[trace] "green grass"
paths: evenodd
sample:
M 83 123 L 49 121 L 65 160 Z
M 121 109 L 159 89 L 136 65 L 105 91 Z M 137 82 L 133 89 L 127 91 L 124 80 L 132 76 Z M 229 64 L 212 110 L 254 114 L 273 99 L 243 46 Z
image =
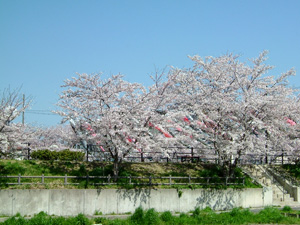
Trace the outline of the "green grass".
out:
M 149 176 L 152 176 L 152 183 L 169 183 L 169 179 L 157 179 L 154 177 L 166 177 L 171 176 L 190 177 L 212 177 L 209 183 L 223 183 L 225 179 L 219 178 L 224 175 L 222 168 L 216 165 L 202 164 L 174 163 L 123 163 L 118 176 L 142 176 L 146 178 L 142 181 L 132 178 L 130 185 L 128 178 L 122 178 L 118 180 L 119 185 L 99 186 L 93 186 L 92 183 L 101 183 L 105 180 L 98 178 L 87 181 L 83 179 L 68 179 L 69 183 L 74 182 L 80 184 L 76 186 L 67 186 L 67 188 L 137 188 L 144 187 L 138 183 L 140 182 L 149 183 Z M 26 160 L 19 161 L 15 160 L 0 160 L 0 175 L 16 175 L 20 174 L 26 176 L 40 176 L 43 174 L 46 176 L 63 176 L 66 174 L 69 176 L 86 176 L 87 174 L 90 176 L 105 176 L 113 174 L 113 164 L 108 162 L 89 162 L 67 161 L 48 161 Z M 174 186 L 162 186 L 159 188 L 177 188 L 181 189 L 188 188 L 192 189 L 201 188 L 207 188 L 211 187 L 216 188 L 239 188 L 260 187 L 257 185 L 253 184 L 250 178 L 246 176 L 245 186 L 242 185 L 238 186 L 210 185 L 194 185 L 193 182 L 207 182 L 200 179 L 196 181 L 193 180 L 191 184 L 187 185 L 178 185 L 177 183 L 189 181 L 186 179 L 171 180 Z M 41 178 L 22 178 L 21 183 L 37 183 L 33 185 L 10 186 L 9 188 L 66 188 L 63 184 L 65 179 L 45 179 L 45 185 L 40 185 Z M 0 180 L 0 188 L 8 188 L 4 183 L 10 182 L 15 183 L 17 182 L 17 178 L 4 178 Z M 234 174 L 235 177 L 243 177 L 244 175 L 241 170 L 237 168 Z
M 0 224 L 9 225 L 57 225 L 71 225 L 75 224 L 82 225 L 92 225 L 93 221 L 89 219 L 82 214 L 77 215 L 79 216 L 66 218 L 64 217 L 54 217 L 50 216 L 43 212 L 40 212 L 40 213 L 29 219 L 27 219 L 23 217 L 19 214 L 10 218 L 4 222 Z
M 281 166 L 283 167 L 282 168 L 287 172 L 293 177 L 297 179 L 299 182 L 300 180 L 300 164 L 285 164 Z
M 50 216 L 43 212 L 40 213 L 31 218 L 27 219 L 18 214 L 10 218 L 1 224 L 10 225 L 20 224 L 32 225 L 39 224 L 46 225 L 59 224 L 63 225 L 80 224 L 84 225 L 95 224 L 95 223 L 105 225 L 177 225 L 210 224 L 237 224 L 300 224 L 300 219 L 293 217 L 287 217 L 283 215 L 283 212 L 276 208 L 271 207 L 267 207 L 258 213 L 252 213 L 249 209 L 235 208 L 228 212 L 217 213 L 209 208 L 202 209 L 196 208 L 191 214 L 181 213 L 176 216 L 168 211 L 161 213 L 159 213 L 153 209 L 144 210 L 140 207 L 135 210 L 135 212 L 126 219 L 118 219 L 110 220 L 104 217 L 100 217 L 89 219 L 82 214 L 75 217 L 64 217 Z
M 177 225 L 210 224 L 300 224 L 300 219 L 289 217 L 285 217 L 280 210 L 270 207 L 266 207 L 265 209 L 256 214 L 252 212 L 247 209 L 235 208 L 229 212 L 217 213 L 208 208 L 201 210 L 197 207 L 191 214 L 182 213 L 178 216 L 174 216 L 171 212 L 167 211 L 159 214 L 154 209 L 144 210 L 141 208 L 137 208 L 133 215 L 128 218 L 124 220 L 108 220 L 104 218 L 96 219 L 95 222 L 100 222 L 104 225 L 114 225 L 118 224 L 135 225 L 149 224 L 158 225 Z

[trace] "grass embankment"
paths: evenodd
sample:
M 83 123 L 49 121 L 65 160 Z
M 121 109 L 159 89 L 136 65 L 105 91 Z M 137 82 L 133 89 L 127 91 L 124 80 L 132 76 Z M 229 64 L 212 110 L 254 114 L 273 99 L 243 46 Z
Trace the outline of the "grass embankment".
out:
M 126 219 L 117 219 L 111 220 L 101 217 L 90 219 L 81 214 L 76 217 L 71 217 L 67 218 L 61 217 L 52 217 L 43 212 L 36 215 L 32 218 L 26 219 L 19 215 L 10 218 L 3 223 L 0 224 L 11 225 L 17 224 L 21 225 L 45 224 L 50 225 L 55 224 L 66 225 L 77 224 L 88 225 L 92 224 L 113 225 L 174 225 L 211 224 L 300 224 L 300 219 L 295 217 L 284 216 L 287 210 L 281 210 L 271 207 L 267 207 L 258 213 L 254 213 L 247 209 L 235 208 L 229 212 L 216 213 L 209 208 L 202 210 L 196 209 L 192 212 L 190 214 L 182 213 L 176 216 L 172 215 L 172 213 L 168 211 L 161 213 L 156 212 L 153 208 L 145 211 L 141 208 L 137 208 L 135 212 Z
M 299 182 L 300 182 L 300 164 L 287 164 L 283 165 L 279 167 L 277 167 L 277 170 L 281 169 L 280 168 L 284 169 L 287 173 Z M 279 172 L 283 172 L 282 170 Z
M 296 164 L 291 164 L 277 165 L 273 165 L 271 166 L 274 171 L 278 173 L 276 174 L 280 174 L 281 177 L 289 181 L 294 185 L 296 186 L 300 186 L 300 164 L 298 163 Z
M 45 176 L 63 176 L 66 174 L 69 176 L 107 176 L 113 174 L 113 164 L 108 162 L 90 162 L 68 161 L 44 161 L 26 160 L 22 161 L 12 160 L 0 160 L 0 175 L 3 176 L 19 175 L 26 176 L 41 176 L 42 174 Z M 153 184 L 156 182 L 154 177 L 166 177 L 170 176 L 177 177 L 212 177 L 207 185 L 178 185 L 175 183 L 186 182 L 182 180 L 173 180 L 174 184 L 171 186 L 161 186 L 161 188 L 196 188 L 205 187 L 224 188 L 224 185 L 213 185 L 213 183 L 220 183 L 224 182 L 224 176 L 222 168 L 216 165 L 202 164 L 174 163 L 124 163 L 120 171 L 119 176 L 126 176 L 153 177 Z M 41 178 L 22 178 L 22 183 L 35 183 L 35 185 L 21 185 L 9 186 L 4 183 L 11 182 L 16 183 L 18 178 L 4 178 L 0 180 L 0 187 L 5 188 L 89 188 L 96 188 L 92 184 L 94 181 L 100 183 L 105 181 L 102 179 L 90 179 L 89 181 L 76 179 L 68 179 L 68 183 L 75 182 L 80 183 L 77 186 L 73 185 L 64 186 L 64 179 L 45 179 L 45 185 L 38 184 L 41 182 Z M 118 185 L 116 186 L 110 185 L 101 187 L 134 188 L 136 180 L 132 179 L 132 184 L 128 183 L 128 179 L 118 179 Z M 252 183 L 252 180 L 248 177 L 246 177 L 244 185 L 233 186 L 238 188 L 251 187 L 260 187 L 257 185 Z M 243 177 L 245 176 L 239 168 L 237 168 L 234 173 L 234 177 Z M 160 182 L 168 183 L 168 179 L 164 180 L 160 179 Z M 147 177 L 144 182 L 148 182 Z

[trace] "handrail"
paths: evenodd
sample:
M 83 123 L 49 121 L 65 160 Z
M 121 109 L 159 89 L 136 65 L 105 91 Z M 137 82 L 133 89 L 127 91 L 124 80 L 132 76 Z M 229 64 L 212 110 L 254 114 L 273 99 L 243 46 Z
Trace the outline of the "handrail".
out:
M 287 192 L 281 184 L 276 180 L 274 176 L 272 176 L 268 170 L 264 168 L 260 165 L 260 169 L 264 172 L 267 177 L 272 180 L 272 183 L 276 185 L 278 189 L 282 192 L 283 200 L 284 202 L 284 195 L 288 193 Z

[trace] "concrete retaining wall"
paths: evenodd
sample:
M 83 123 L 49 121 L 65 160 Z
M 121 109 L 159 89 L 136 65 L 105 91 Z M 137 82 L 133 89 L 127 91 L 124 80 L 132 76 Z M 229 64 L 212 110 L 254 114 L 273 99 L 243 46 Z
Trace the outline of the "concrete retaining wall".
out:
M 97 211 L 104 214 L 115 213 L 120 214 L 134 211 L 137 207 L 141 206 L 145 209 L 155 208 L 158 211 L 188 212 L 198 207 L 202 209 L 208 206 L 215 210 L 222 210 L 231 209 L 235 207 L 263 207 L 268 205 L 272 205 L 272 189 L 268 188 L 236 189 L 219 190 L 200 189 L 192 190 L 187 189 L 181 190 L 181 196 L 176 189 L 133 189 L 129 190 L 121 189 L 73 189 L 49 190 L 45 189 L 23 190 L 0 190 L 0 215 L 14 215 L 19 212 L 22 215 L 32 215 L 42 211 L 46 212 L 51 215 L 63 215 L 61 216 L 75 215 L 82 213 L 88 215 L 92 215 Z

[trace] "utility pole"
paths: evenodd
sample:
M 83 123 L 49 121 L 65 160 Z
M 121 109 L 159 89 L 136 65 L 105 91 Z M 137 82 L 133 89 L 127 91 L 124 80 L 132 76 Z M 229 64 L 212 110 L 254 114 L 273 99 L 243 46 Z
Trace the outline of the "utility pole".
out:
M 22 118 L 22 123 L 23 127 L 25 123 L 25 109 L 24 111 L 25 103 L 25 94 L 23 94 L 23 105 Z

